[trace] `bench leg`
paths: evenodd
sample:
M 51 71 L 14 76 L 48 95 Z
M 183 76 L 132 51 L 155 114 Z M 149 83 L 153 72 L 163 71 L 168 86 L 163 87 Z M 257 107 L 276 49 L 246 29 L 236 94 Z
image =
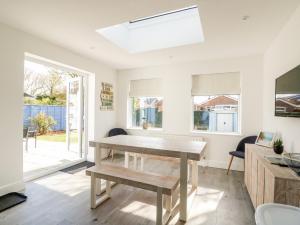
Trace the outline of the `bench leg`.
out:
M 166 209 L 167 213 L 170 213 L 172 209 L 172 195 L 168 196 L 170 195 L 165 195 L 166 203 Z
M 164 215 L 163 216 L 162 222 L 163 224 L 167 224 L 167 223 L 171 217 L 172 215 L 173 207 L 172 196 L 173 192 L 171 195 L 163 195 L 163 200 L 165 203 L 165 207 L 166 211 Z
M 98 199 L 97 200 L 97 195 L 96 191 L 97 187 L 97 180 L 94 173 L 92 171 L 91 176 L 91 208 L 94 209 L 105 201 L 111 197 L 111 183 L 110 181 L 106 181 L 106 190 L 104 194 Z
M 162 193 L 162 189 L 160 188 L 159 188 L 157 190 L 157 199 L 156 216 L 156 225 L 162 225 L 163 223 L 163 214 L 162 216 L 163 212 L 163 201 L 162 197 L 163 197 Z
M 142 154 L 140 158 L 141 158 L 141 163 L 140 170 L 143 171 L 144 171 L 144 158 Z
M 134 153 L 134 165 L 133 165 L 135 170 L 137 170 L 137 155 L 138 154 Z
M 191 165 L 189 160 L 188 159 L 187 170 L 187 174 L 188 182 L 192 181 L 191 180 L 190 177 L 191 179 L 191 169 L 192 171 Z
M 106 193 L 109 198 L 111 197 L 111 182 L 110 181 L 106 181 Z
M 129 168 L 129 153 L 127 152 L 125 152 L 125 168 Z

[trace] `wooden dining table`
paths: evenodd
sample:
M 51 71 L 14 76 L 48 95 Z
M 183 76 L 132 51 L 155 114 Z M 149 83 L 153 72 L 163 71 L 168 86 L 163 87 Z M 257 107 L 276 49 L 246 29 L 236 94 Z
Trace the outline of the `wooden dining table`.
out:
M 89 141 L 89 147 L 95 147 L 95 161 L 96 165 L 100 165 L 103 158 L 101 149 L 111 149 L 125 152 L 129 152 L 143 154 L 160 156 L 176 158 L 180 159 L 180 200 L 179 205 L 180 213 L 180 217 L 179 217 L 181 221 L 187 221 L 187 215 L 188 181 L 188 160 L 192 161 L 196 163 L 194 169 L 192 172 L 194 179 L 198 179 L 198 168 L 197 163 L 202 157 L 204 153 L 206 142 L 200 141 L 187 140 L 173 138 L 153 137 L 145 136 L 123 135 L 117 135 L 119 136 L 108 137 L 97 140 Z M 198 185 L 198 180 L 191 182 L 195 185 Z

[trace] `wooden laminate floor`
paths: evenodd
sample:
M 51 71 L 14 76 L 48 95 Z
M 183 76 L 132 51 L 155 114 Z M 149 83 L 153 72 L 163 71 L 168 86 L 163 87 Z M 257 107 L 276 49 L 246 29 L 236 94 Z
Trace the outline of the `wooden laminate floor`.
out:
M 1 213 L 0 214 L 0 225 L 151 225 L 155 224 L 155 209 L 156 194 L 154 193 L 122 185 L 118 185 L 113 188 L 112 194 L 112 198 L 94 210 L 90 210 L 90 194 L 89 190 L 90 186 L 90 178 L 85 175 L 84 170 L 75 174 L 71 174 L 59 172 L 43 178 L 27 183 L 25 192 L 28 197 L 27 202 Z M 243 183 L 243 173 L 239 172 L 232 172 L 228 177 L 225 170 L 212 168 L 200 168 L 199 173 L 199 186 L 190 211 L 189 216 L 188 225 L 255 225 L 254 216 L 254 211 Z M 176 175 L 179 171 L 176 163 L 147 159 L 145 162 L 145 169 L 150 171 Z M 184 224 L 178 221 L 178 214 L 168 223 L 173 225 Z M 115 163 L 121 163 L 123 159 L 119 158 Z

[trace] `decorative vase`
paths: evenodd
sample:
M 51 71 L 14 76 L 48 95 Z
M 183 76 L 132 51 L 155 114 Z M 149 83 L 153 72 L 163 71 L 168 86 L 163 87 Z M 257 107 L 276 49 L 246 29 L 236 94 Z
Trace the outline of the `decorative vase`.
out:
M 148 123 L 147 122 L 143 122 L 143 129 L 148 129 Z
M 276 154 L 282 154 L 284 149 L 284 147 L 282 146 L 274 146 L 273 149 Z
M 144 130 L 148 129 L 148 123 L 146 119 L 143 119 L 143 121 L 142 125 L 143 129 L 146 129 Z

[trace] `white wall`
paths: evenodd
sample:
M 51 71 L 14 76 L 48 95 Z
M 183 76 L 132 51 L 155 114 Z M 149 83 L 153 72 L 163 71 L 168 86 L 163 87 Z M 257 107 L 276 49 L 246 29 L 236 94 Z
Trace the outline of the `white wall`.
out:
M 90 128 L 89 139 L 98 138 L 104 136 L 108 129 L 115 126 L 115 112 L 103 112 L 99 110 L 100 102 L 99 96 L 101 81 L 115 83 L 116 75 L 114 70 L 98 62 L 87 59 L 62 48 L 2 24 L 0 24 L 0 100 L 1 104 L 0 115 L 0 195 L 8 192 L 20 190 L 23 186 L 22 139 L 23 91 L 23 81 L 24 77 L 23 72 L 24 56 L 24 52 L 27 52 L 81 69 L 91 72 L 96 75 L 90 77 L 89 82 L 89 120 Z M 88 158 L 92 158 L 93 154 L 92 151 Z
M 196 135 L 191 133 L 192 121 L 191 88 L 191 75 L 196 74 L 225 73 L 223 72 L 240 72 L 241 76 L 242 98 L 241 108 L 242 120 L 242 135 L 249 135 L 256 134 L 261 129 L 262 123 L 262 75 L 263 71 L 262 62 L 262 56 L 254 56 L 235 59 L 196 62 L 181 64 L 152 67 L 118 71 L 117 82 L 118 89 L 117 106 L 117 125 L 123 127 L 127 127 L 127 99 L 130 80 L 146 78 L 161 77 L 163 84 L 164 103 L 163 124 L 163 133 L 167 134 L 186 135 Z M 226 168 L 228 161 L 228 152 L 234 150 L 241 136 L 213 134 L 198 134 L 204 137 L 208 143 L 207 148 L 208 165 L 222 168 Z M 154 131 L 130 130 L 131 134 L 146 135 Z M 242 161 L 236 159 L 232 168 L 239 169 L 243 169 Z
M 263 112 L 263 129 L 275 132 L 279 132 L 282 135 L 286 151 L 293 152 L 300 152 L 300 118 L 283 118 L 274 116 L 275 79 L 286 72 L 300 64 L 300 6 L 298 8 L 273 42 L 267 51 L 264 56 L 264 89 L 263 98 L 264 105 Z

